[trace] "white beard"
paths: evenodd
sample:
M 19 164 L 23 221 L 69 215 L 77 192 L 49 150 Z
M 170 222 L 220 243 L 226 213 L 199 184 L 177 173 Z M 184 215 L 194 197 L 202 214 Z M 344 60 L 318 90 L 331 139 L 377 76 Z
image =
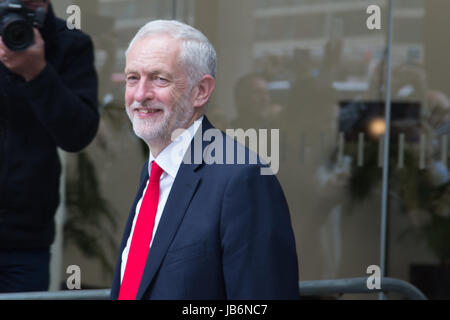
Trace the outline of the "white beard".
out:
M 169 109 L 163 104 L 157 103 L 153 104 L 151 103 L 143 105 L 146 107 L 162 109 L 163 114 L 156 119 L 141 119 L 131 111 L 131 110 L 142 105 L 135 100 L 126 111 L 133 125 L 133 129 L 136 135 L 142 139 L 148 144 L 151 141 L 155 141 L 167 143 L 170 143 L 172 132 L 179 128 L 184 128 L 191 120 L 195 110 L 188 104 L 189 90 L 179 101 L 174 103 L 173 108 Z

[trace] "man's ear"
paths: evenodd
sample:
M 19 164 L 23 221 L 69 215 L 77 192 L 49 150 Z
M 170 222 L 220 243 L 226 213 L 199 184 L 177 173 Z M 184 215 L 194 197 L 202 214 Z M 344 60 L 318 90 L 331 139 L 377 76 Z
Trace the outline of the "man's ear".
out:
M 205 105 L 208 101 L 215 87 L 215 79 L 210 75 L 204 75 L 199 82 L 198 82 L 194 91 L 195 93 L 193 99 L 193 106 L 196 107 L 201 107 Z

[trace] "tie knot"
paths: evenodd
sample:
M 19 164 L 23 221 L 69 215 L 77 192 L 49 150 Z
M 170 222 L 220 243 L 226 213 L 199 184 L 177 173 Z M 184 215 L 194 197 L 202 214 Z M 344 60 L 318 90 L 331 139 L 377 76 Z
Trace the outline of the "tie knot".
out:
M 153 182 L 159 182 L 161 174 L 163 173 L 163 169 L 155 162 L 157 161 L 153 161 L 152 163 L 150 176 L 149 180 Z

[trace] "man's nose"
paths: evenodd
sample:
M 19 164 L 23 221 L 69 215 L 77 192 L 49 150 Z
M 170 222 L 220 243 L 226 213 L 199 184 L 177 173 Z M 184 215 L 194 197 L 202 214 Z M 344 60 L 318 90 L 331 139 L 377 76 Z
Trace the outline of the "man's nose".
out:
M 147 100 L 152 100 L 154 97 L 154 89 L 150 81 L 148 81 L 144 79 L 142 79 L 139 83 L 137 88 L 136 88 L 134 100 L 139 102 L 143 102 Z

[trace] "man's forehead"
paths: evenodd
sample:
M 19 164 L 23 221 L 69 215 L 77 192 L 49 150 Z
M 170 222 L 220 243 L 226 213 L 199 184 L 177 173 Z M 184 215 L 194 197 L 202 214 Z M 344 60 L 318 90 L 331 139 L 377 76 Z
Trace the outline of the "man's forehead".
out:
M 129 50 L 129 52 L 140 50 L 149 53 L 165 52 L 168 54 L 174 51 L 178 51 L 180 45 L 179 41 L 171 36 L 164 34 L 151 34 L 136 40 Z
M 164 69 L 175 62 L 178 54 L 179 48 L 178 42 L 174 38 L 165 36 L 158 36 L 154 37 L 149 36 L 139 39 L 131 46 L 126 58 L 126 70 L 131 70 L 139 67 L 151 65 L 154 68 Z

